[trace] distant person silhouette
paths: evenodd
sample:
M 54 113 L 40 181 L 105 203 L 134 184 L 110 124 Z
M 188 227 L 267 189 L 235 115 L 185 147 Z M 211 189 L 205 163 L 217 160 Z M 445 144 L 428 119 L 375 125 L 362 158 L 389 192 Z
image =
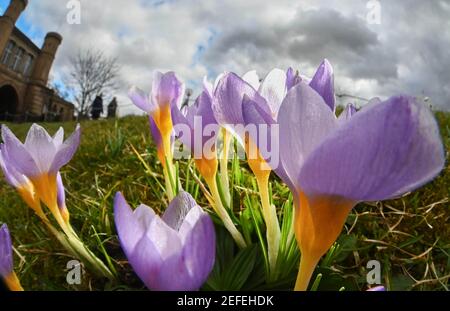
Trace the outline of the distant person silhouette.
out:
M 107 110 L 107 118 L 114 118 L 116 115 L 117 105 L 117 101 L 115 96 L 109 104 L 108 103 Z
M 103 112 L 103 103 L 102 94 L 98 95 L 97 95 L 93 102 L 91 110 L 91 116 L 93 120 L 97 120 Z

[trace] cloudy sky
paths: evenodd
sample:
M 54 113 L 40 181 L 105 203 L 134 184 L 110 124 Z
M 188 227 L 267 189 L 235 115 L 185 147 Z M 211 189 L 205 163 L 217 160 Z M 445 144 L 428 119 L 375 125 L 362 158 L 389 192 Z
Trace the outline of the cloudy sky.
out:
M 121 65 L 121 89 L 117 91 L 121 114 L 138 113 L 126 96 L 127 89 L 134 84 L 148 91 L 151 84 L 151 72 L 156 69 L 164 71 L 174 70 L 187 85 L 198 92 L 203 75 L 208 75 L 212 80 L 219 73 L 225 70 L 242 74 L 254 68 L 262 76 L 275 67 L 286 69 L 290 65 L 305 75 L 312 75 L 323 58 L 328 58 L 334 68 L 337 93 L 367 98 L 378 96 L 383 98 L 400 93 L 429 97 L 435 108 L 450 110 L 450 0 L 406 0 L 400 1 L 376 0 L 281 0 L 275 1 L 245 0 L 202 1 L 195 0 L 81 0 L 81 25 L 67 23 L 68 0 L 29 0 L 29 6 L 17 25 L 40 46 L 47 31 L 57 31 L 65 37 L 52 72 L 53 79 L 60 82 L 70 71 L 69 59 L 80 50 L 94 47 L 118 58 Z M 378 25 L 373 8 L 378 2 L 381 9 Z M 361 99 L 341 98 L 341 103 L 352 101 L 363 105 Z M 0 0 L 0 12 L 3 12 L 10 0 Z

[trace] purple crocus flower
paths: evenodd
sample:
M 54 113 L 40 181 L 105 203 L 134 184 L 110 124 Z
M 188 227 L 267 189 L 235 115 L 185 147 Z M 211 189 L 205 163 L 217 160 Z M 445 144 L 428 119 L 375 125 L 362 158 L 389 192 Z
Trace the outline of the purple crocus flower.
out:
M 8 277 L 13 271 L 13 259 L 12 246 L 10 234 L 7 225 L 3 224 L 0 228 L 0 277 L 4 278 Z
M 338 122 L 343 123 L 348 121 L 357 111 L 355 106 L 351 103 L 349 103 L 341 113 L 338 118 Z
M 172 150 L 173 146 L 173 128 L 172 115 L 171 111 L 173 107 L 179 106 L 184 92 L 184 85 L 177 78 L 173 72 L 163 73 L 156 71 L 153 74 L 152 89 L 149 97 L 141 90 L 135 87 L 131 88 L 128 95 L 136 106 L 146 112 L 149 116 L 150 128 L 154 141 L 157 146 L 157 155 L 164 169 L 164 174 L 166 186 L 166 190 L 169 200 L 173 198 L 175 190 L 175 185 L 178 181 L 171 180 L 171 176 L 175 176 L 175 169 L 173 166 L 173 154 Z
M 295 85 L 299 83 L 302 79 L 290 66 L 286 72 L 277 68 L 272 69 L 265 77 L 265 78 L 261 80 L 254 70 L 246 73 L 241 79 L 251 86 L 265 99 L 272 116 L 276 120 L 278 113 L 281 104 L 288 91 Z M 265 107 L 264 110 L 268 110 Z
M 294 72 L 294 69 L 291 67 L 289 67 L 286 73 L 286 87 L 288 92 L 292 87 L 293 87 L 299 83 L 302 79 L 299 74 L 298 72 Z
M 215 117 L 218 123 L 226 128 L 236 135 L 232 125 L 240 125 L 244 124 L 242 112 L 242 108 L 244 96 L 246 96 L 260 106 L 267 114 L 271 114 L 270 109 L 265 99 L 249 84 L 234 73 L 225 73 L 219 81 L 214 91 L 212 102 L 212 108 Z
M 315 90 L 319 94 L 320 94 L 323 99 L 333 112 L 335 111 L 335 104 L 334 81 L 334 76 L 333 69 L 331 65 L 327 59 L 324 59 L 318 68 L 316 72 L 313 77 L 309 83 L 309 86 Z
M 44 218 L 46 217 L 42 210 L 40 203 L 39 197 L 36 195 L 34 187 L 31 181 L 24 175 L 16 170 L 13 165 L 9 163 L 8 159 L 6 157 L 7 155 L 4 150 L 6 145 L 2 144 L 0 146 L 0 167 L 3 172 L 6 182 L 10 185 L 15 188 L 24 201 L 30 208 L 34 210 L 39 217 Z
M 57 207 L 57 189 L 56 180 L 57 174 L 61 167 L 69 162 L 78 148 L 80 141 L 80 128 L 78 124 L 74 132 L 70 137 L 63 141 L 64 132 L 61 127 L 52 138 L 44 128 L 34 123 L 28 132 L 25 142 L 22 144 L 6 125 L 2 125 L 2 136 L 4 143 L 4 147 L 2 147 L 2 154 L 10 172 L 14 170 L 28 178 L 33 185 L 37 195 L 50 209 Z
M 313 270 L 321 256 L 326 252 L 339 235 L 349 211 L 359 202 L 384 200 L 397 197 L 421 186 L 433 179 L 442 170 L 444 163 L 444 150 L 435 119 L 429 110 L 410 96 L 395 96 L 383 102 L 377 100 L 366 106 L 344 123 L 340 124 L 324 99 L 311 87 L 302 82 L 289 92 L 280 109 L 278 121 L 283 142 L 280 146 L 280 159 L 287 175 L 279 176 L 288 183 L 296 199 L 296 220 L 295 231 L 302 255 L 300 270 L 296 288 L 302 290 L 306 289 Z
M 0 276 L 5 282 L 9 289 L 13 291 L 22 291 L 23 289 L 16 275 L 13 270 L 13 252 L 11 238 L 10 233 L 6 224 L 3 224 L 0 228 Z
M 196 98 L 195 104 L 185 108 L 184 114 L 179 107 L 172 107 L 172 116 L 176 132 L 180 140 L 191 152 L 194 156 L 195 162 L 201 174 L 206 178 L 215 176 L 217 169 L 217 164 L 216 141 L 220 129 L 217 123 L 212 110 L 211 103 L 212 99 L 208 89 L 205 85 L 204 91 Z
M 212 100 L 206 88 L 197 98 L 194 105 L 189 106 L 182 112 L 179 107 L 173 107 L 172 109 L 173 123 L 177 130 L 187 130 L 188 132 L 183 132 L 181 133 L 177 131 L 177 135 L 182 134 L 179 138 L 184 145 L 191 150 L 192 154 L 196 154 L 196 158 L 202 158 L 203 154 L 201 152 L 206 142 L 211 141 L 217 136 L 218 126 L 212 110 L 211 103 Z M 206 127 L 210 127 L 212 131 L 209 132 L 209 135 L 203 135 L 197 134 L 201 139 L 196 147 L 195 134 L 194 130 L 203 133 Z
M 323 99 L 333 112 L 335 111 L 335 107 L 336 105 L 335 101 L 334 84 L 334 76 L 333 69 L 331 65 L 327 59 L 324 59 L 319 66 L 312 78 L 307 78 L 309 77 L 299 75 L 298 73 L 294 73 L 294 70 L 291 68 L 288 69 L 286 75 L 286 84 L 288 92 L 292 87 L 296 85 L 301 81 L 307 84 L 315 90 Z
M 10 165 L 7 164 L 7 160 L 5 158 L 6 154 L 4 150 L 6 145 L 2 144 L 0 146 L 0 166 L 3 172 L 6 182 L 10 185 L 15 188 L 24 187 L 24 186 L 29 184 L 30 182 L 28 178 L 24 175 L 16 171 L 14 167 Z
M 218 163 L 216 146 L 216 142 L 220 129 L 213 112 L 211 105 L 212 100 L 211 96 L 215 88 L 204 78 L 204 90 L 196 100 L 195 104 L 186 108 L 185 113 L 181 112 L 179 107 L 172 107 L 172 116 L 176 132 L 183 144 L 189 148 L 194 157 L 196 167 L 207 183 L 212 195 L 211 205 L 223 222 L 227 229 L 236 241 L 240 247 L 245 247 L 246 243 L 242 235 L 237 229 L 223 205 L 218 188 L 216 177 L 218 169 Z M 215 85 L 218 85 L 220 78 L 217 78 Z
M 172 107 L 176 107 L 180 105 L 184 91 L 184 86 L 177 78 L 173 72 L 162 73 L 157 71 L 153 72 L 152 90 L 150 96 L 147 96 L 143 91 L 136 87 L 132 87 L 129 92 L 129 97 L 136 106 L 145 112 L 151 117 L 150 122 L 150 127 L 154 141 L 157 145 L 159 153 L 170 156 L 171 148 L 171 139 L 173 127 L 172 122 L 171 111 Z M 162 148 L 168 149 L 164 151 L 160 151 Z M 163 160 L 163 166 L 165 161 Z
M 208 214 L 203 211 L 189 194 L 181 191 L 172 201 L 162 217 L 157 216 L 151 208 L 145 205 L 140 205 L 134 212 L 127 203 L 121 193 L 116 194 L 114 202 L 114 214 L 117 231 L 123 249 L 133 269 L 150 290 L 174 290 L 187 291 L 199 289 L 206 280 L 213 267 L 215 258 L 215 233 L 212 221 Z
M 385 287 L 383 286 L 377 286 L 370 288 L 365 291 L 384 291 L 382 292 L 386 291 Z

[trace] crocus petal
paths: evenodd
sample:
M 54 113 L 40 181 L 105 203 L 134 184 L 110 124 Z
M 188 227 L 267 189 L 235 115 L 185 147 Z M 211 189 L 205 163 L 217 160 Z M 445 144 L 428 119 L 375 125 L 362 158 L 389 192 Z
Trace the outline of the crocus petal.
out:
M 338 122 L 342 124 L 350 120 L 351 117 L 357 112 L 356 108 L 353 104 L 349 103 L 346 107 L 341 113 L 338 118 Z
M 130 253 L 125 252 L 127 256 L 129 262 L 133 269 L 139 277 L 149 289 L 156 290 L 163 290 L 160 286 L 157 281 L 158 276 L 160 272 L 163 261 L 156 248 L 152 241 L 143 236 L 137 243 Z M 121 239 L 122 248 L 124 248 L 124 245 Z
M 152 219 L 155 215 L 152 209 L 143 205 L 137 208 L 134 213 L 125 200 L 122 194 L 119 192 L 115 194 L 114 203 L 114 214 L 115 224 L 122 247 L 128 257 L 132 254 L 139 240 L 143 238 Z
M 56 179 L 57 189 L 57 202 L 58 206 L 60 209 L 64 209 L 66 205 L 65 204 L 65 190 L 62 179 L 61 175 L 58 171 Z
M 383 286 L 377 286 L 375 287 L 373 287 L 366 290 L 368 291 L 386 291 L 385 287 Z
M 207 76 L 204 76 L 203 81 L 203 87 L 206 92 L 207 92 L 210 97 L 214 96 L 213 95 L 214 88 L 212 83 L 207 79 Z
M 265 99 L 261 97 L 257 91 L 234 73 L 226 73 L 219 82 L 215 90 L 212 104 L 212 108 L 217 121 L 221 125 L 225 126 L 226 125 L 243 124 L 242 105 L 244 95 L 246 95 L 252 100 L 259 104 L 269 114 L 270 110 L 266 103 Z
M 81 133 L 80 125 L 78 124 L 75 130 L 70 137 L 66 139 L 63 144 L 59 146 L 50 167 L 49 172 L 55 174 L 59 171 L 61 167 L 68 163 L 72 158 L 76 151 L 80 143 L 80 139 Z
M 210 127 L 213 129 L 210 133 L 202 132 L 207 126 L 218 125 L 212 109 L 212 99 L 206 92 L 202 92 L 196 101 L 194 107 L 189 107 L 187 113 L 187 117 L 192 128 L 196 126 L 194 117 L 201 117 L 202 139 L 202 148 L 206 142 L 219 134 L 219 127 Z M 192 133 L 191 137 L 194 137 L 194 133 Z
M 382 200 L 395 197 L 419 187 L 434 178 L 442 169 L 444 165 L 444 149 L 439 133 L 438 125 L 429 109 L 411 97 L 405 96 L 396 96 L 384 102 L 374 104 L 364 108 L 352 117 L 350 121 L 340 127 L 321 144 L 308 158 L 298 176 L 298 181 L 302 189 L 309 195 L 325 194 L 343 197 L 355 201 L 369 201 Z
M 53 143 L 56 149 L 63 143 L 64 133 L 64 129 L 61 127 L 60 127 L 53 137 Z
M 320 65 L 311 81 L 309 85 L 321 95 L 326 103 L 331 109 L 333 112 L 335 109 L 335 105 L 334 82 L 334 76 L 332 67 L 326 58 Z
M 183 250 L 182 257 L 188 273 L 191 279 L 190 284 L 190 290 L 197 290 L 205 281 L 213 268 L 215 260 L 215 235 L 214 226 L 212 221 L 208 214 L 203 211 L 199 206 L 194 206 L 186 216 L 179 232 L 183 243 Z
M 208 126 L 217 124 L 211 105 L 211 98 L 207 92 L 203 91 L 197 98 L 194 105 L 187 107 L 185 116 L 177 107 L 172 107 L 172 119 L 177 137 L 186 147 L 190 149 L 193 154 L 194 150 L 194 137 L 200 137 L 201 141 L 198 142 L 203 149 L 204 144 L 210 139 L 218 135 L 218 128 L 206 135 L 204 129 Z M 199 127 L 199 131 L 200 135 L 196 136 L 194 130 L 195 126 Z M 196 125 L 195 121 L 197 117 L 200 123 Z M 183 133 L 187 128 L 190 133 Z M 184 125 L 182 127 L 176 125 Z
M 4 144 L 0 144 L 0 167 L 3 172 L 5 179 L 10 186 L 16 187 L 20 186 L 22 181 L 24 181 L 22 177 L 23 175 L 17 172 L 12 165 L 8 164 L 7 165 L 7 160 L 5 160 L 6 152 L 5 154 L 4 148 L 5 148 Z
M 250 85 L 256 90 L 258 90 L 260 86 L 260 79 L 255 69 L 251 71 L 249 71 L 242 76 L 242 79 Z
M 156 107 L 152 103 L 145 92 L 138 88 L 134 86 L 129 90 L 128 95 L 131 100 L 132 100 L 133 104 L 142 110 L 147 113 L 151 113 Z
M 288 180 L 285 176 L 278 176 L 289 185 L 296 184 L 297 177 L 305 161 L 309 155 L 337 126 L 337 121 L 333 113 L 326 104 L 320 95 L 305 83 L 301 82 L 289 91 L 281 106 L 278 118 L 278 123 L 280 127 L 280 137 L 282 137 L 282 143 L 280 143 L 280 160 L 289 178 Z
M 192 207 L 197 206 L 197 204 L 190 194 L 182 190 L 170 203 L 168 207 L 164 213 L 162 219 L 168 226 L 177 231 L 179 230 L 187 214 L 188 214 Z
M 164 74 L 156 71 L 154 73 L 152 87 L 152 99 L 154 104 L 159 106 L 168 105 L 180 106 L 184 92 L 184 86 L 176 77 L 174 72 L 168 72 Z
M 189 291 L 198 290 L 198 287 L 192 287 L 197 285 L 193 283 L 192 278 L 188 271 L 181 253 L 179 253 L 164 260 L 161 264 L 158 270 L 154 275 L 150 281 L 153 287 L 150 287 L 154 290 L 165 291 Z
M 34 159 L 41 173 L 48 172 L 55 155 L 56 149 L 54 144 L 53 139 L 44 128 L 36 124 L 32 124 L 32 125 L 28 132 L 24 145 L 28 152 Z
M 294 82 L 295 76 L 296 75 L 294 69 L 291 67 L 289 67 L 286 72 L 286 84 L 287 90 L 289 90 L 294 86 Z
M 149 124 L 150 130 L 152 137 L 153 141 L 155 144 L 157 146 L 162 148 L 162 139 L 161 134 L 155 122 L 151 116 L 149 116 Z
M 13 270 L 13 261 L 12 246 L 10 234 L 7 225 L 3 224 L 0 228 L 0 276 L 5 277 L 9 275 Z
M 152 241 L 157 251 L 163 260 L 164 260 L 179 253 L 181 250 L 181 241 L 178 235 L 177 231 L 168 226 L 159 216 L 155 216 L 150 225 L 146 233 L 146 238 Z
M 243 101 L 243 105 L 242 109 L 244 124 L 249 129 L 248 133 L 249 137 L 259 150 L 268 151 L 268 152 L 272 151 L 271 136 L 272 125 L 276 126 L 276 123 L 272 116 L 265 111 L 255 102 L 245 95 Z M 251 125 L 257 131 L 254 131 L 249 128 Z M 269 160 L 264 157 L 266 161 Z
M 174 126 L 175 133 L 178 139 L 188 148 L 192 150 L 193 146 L 193 125 L 188 120 L 185 114 L 177 107 L 172 107 L 171 112 L 172 121 Z M 187 130 L 185 129 L 189 129 L 189 133 L 185 133 L 180 130 Z M 190 107 L 193 110 L 192 106 L 186 108 L 188 111 Z M 179 125 L 184 125 L 183 127 Z
M 286 72 L 286 87 L 288 92 L 292 87 L 293 87 L 299 83 L 302 79 L 299 75 L 297 71 L 296 73 L 292 67 L 289 67 L 287 71 Z M 308 82 L 310 81 L 306 82 L 304 83 L 310 83 Z
M 282 69 L 275 68 L 269 72 L 261 84 L 259 88 L 259 92 L 266 100 L 271 110 L 273 118 L 276 118 L 281 104 L 285 96 L 287 91 L 286 84 L 286 74 Z
M 34 159 L 25 147 L 10 130 L 6 125 L 2 125 L 2 137 L 4 144 L 4 151 L 7 155 L 10 162 L 19 172 L 27 176 L 37 176 L 41 173 Z

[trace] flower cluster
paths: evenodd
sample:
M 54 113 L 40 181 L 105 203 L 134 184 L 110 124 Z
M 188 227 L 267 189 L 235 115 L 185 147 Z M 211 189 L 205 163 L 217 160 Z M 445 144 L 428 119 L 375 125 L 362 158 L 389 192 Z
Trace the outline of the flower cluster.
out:
M 130 97 L 136 105 L 149 113 L 152 132 L 163 167 L 173 164 L 168 145 L 172 147 L 177 138 L 193 154 L 196 167 L 210 189 L 205 194 L 214 210 L 239 246 L 244 249 L 251 241 L 246 241 L 232 220 L 231 214 L 227 164 L 229 147 L 234 138 L 245 150 L 248 165 L 255 176 L 259 191 L 263 218 L 266 225 L 267 254 L 269 263 L 269 279 L 275 280 L 280 244 L 280 227 L 276 207 L 271 203 L 269 191 L 269 178 L 272 171 L 282 179 L 290 189 L 294 199 L 295 217 L 293 228 L 302 256 L 295 290 L 306 290 L 313 272 L 318 262 L 336 240 L 350 211 L 358 202 L 382 200 L 398 197 L 423 185 L 439 174 L 445 162 L 444 151 L 437 124 L 430 110 L 414 98 L 404 95 L 392 97 L 384 101 L 374 98 L 359 111 L 350 103 L 337 118 L 333 70 L 329 61 L 323 60 L 312 78 L 304 77 L 290 68 L 286 71 L 274 68 L 263 80 L 252 70 L 241 77 L 231 72 L 222 73 L 212 85 L 205 78 L 203 90 L 192 106 L 182 107 L 179 98 L 183 85 L 172 72 L 156 73 L 150 96 L 135 88 L 130 91 Z M 165 134 L 167 143 L 161 145 L 160 138 Z M 158 124 L 167 124 L 164 129 L 173 129 L 170 133 L 164 130 Z M 219 160 L 219 144 L 223 148 Z M 212 125 L 214 130 L 204 131 Z M 164 114 L 159 113 L 164 106 Z
M 277 282 L 285 261 L 278 208 L 273 204 L 270 181 L 273 171 L 286 185 L 292 194 L 293 206 L 288 215 L 294 215 L 287 234 L 295 247 L 295 236 L 301 256 L 295 290 L 306 290 L 318 262 L 338 238 L 349 212 L 358 202 L 384 200 L 398 197 L 427 183 L 437 176 L 444 166 L 445 155 L 437 124 L 430 110 L 413 97 L 405 95 L 394 96 L 383 101 L 375 97 L 359 111 L 351 103 L 336 117 L 333 69 L 325 59 L 311 79 L 292 70 L 273 69 L 262 80 L 253 70 L 241 76 L 231 72 L 222 73 L 212 85 L 205 77 L 202 91 L 193 105 L 183 105 L 184 85 L 173 72 L 154 72 L 150 95 L 134 87 L 128 93 L 134 104 L 148 115 L 150 130 L 164 175 L 167 206 L 162 215 L 143 203 L 133 210 L 120 191 L 115 195 L 113 212 L 118 238 L 129 263 L 142 281 L 150 290 L 197 290 L 205 283 L 215 264 L 216 250 L 215 226 L 224 226 L 240 249 L 245 249 L 252 244 L 251 234 L 240 229 L 240 212 L 233 208 L 232 192 L 236 190 L 230 184 L 228 161 L 237 159 L 232 151 L 243 150 L 247 164 L 254 176 L 265 233 L 265 244 L 262 248 L 267 265 L 267 282 Z M 80 142 L 80 127 L 64 142 L 62 128 L 52 137 L 40 126 L 33 124 L 23 144 L 6 126 L 2 126 L 2 143 L 0 147 L 0 166 L 7 181 L 70 253 L 79 258 L 101 275 L 114 280 L 112 271 L 84 246 L 70 223 L 61 169 L 74 155 Z M 183 187 L 179 174 L 174 149 L 177 141 L 190 152 L 197 169 L 206 186 L 198 179 L 209 206 L 201 207 Z M 12 290 L 22 289 L 13 269 L 13 251 L 8 229 L 5 224 L 0 230 L 0 275 Z M 382 291 L 385 287 L 373 287 L 370 291 Z M 214 225 L 211 216 L 218 221 Z

